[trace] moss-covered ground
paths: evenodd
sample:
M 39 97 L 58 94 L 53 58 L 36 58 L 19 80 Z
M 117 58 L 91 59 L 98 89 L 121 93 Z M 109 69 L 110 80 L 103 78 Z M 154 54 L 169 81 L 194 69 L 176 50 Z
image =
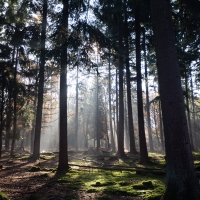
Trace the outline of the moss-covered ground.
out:
M 14 157 L 10 158 L 7 152 L 4 153 L 0 162 L 1 177 L 0 182 L 2 192 L 7 195 L 9 199 L 39 200 L 60 199 L 66 200 L 85 199 L 135 199 L 133 200 L 145 199 L 156 200 L 160 198 L 164 191 L 165 187 L 165 174 L 166 165 L 164 157 L 165 155 L 161 153 L 149 153 L 149 163 L 145 165 L 141 165 L 139 162 L 139 155 L 132 155 L 127 153 L 125 158 L 119 160 L 115 153 L 101 151 L 99 152 L 89 150 L 91 151 L 73 152 L 74 151 L 69 152 L 69 163 L 70 167 L 69 171 L 61 172 L 57 171 L 58 159 L 58 153 L 43 153 L 36 162 L 30 161 L 30 154 L 26 153 L 16 153 Z M 193 152 L 195 166 L 198 176 L 200 176 L 200 152 Z

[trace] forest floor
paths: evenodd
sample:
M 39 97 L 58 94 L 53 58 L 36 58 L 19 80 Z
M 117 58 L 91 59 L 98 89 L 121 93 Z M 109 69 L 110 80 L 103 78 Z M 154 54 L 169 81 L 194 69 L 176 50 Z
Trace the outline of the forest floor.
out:
M 8 152 L 3 152 L 2 158 L 0 161 L 0 191 L 6 194 L 10 200 L 92 200 L 96 199 L 113 200 L 142 200 L 147 199 L 156 200 L 160 198 L 165 188 L 165 165 L 164 154 L 150 153 L 150 164 L 144 166 L 139 164 L 139 155 L 135 155 L 135 156 L 127 154 L 126 158 L 122 159 L 118 159 L 116 155 L 110 152 L 102 151 L 98 153 L 91 149 L 87 151 L 81 151 L 76 153 L 72 151 L 69 152 L 69 160 L 70 168 L 69 172 L 58 172 L 56 167 L 58 166 L 58 153 L 42 153 L 39 160 L 35 162 L 31 162 L 29 158 L 30 154 L 27 152 L 19 150 L 15 152 L 15 157 L 11 159 Z M 195 163 L 197 170 L 200 168 L 199 154 L 196 154 L 196 159 Z

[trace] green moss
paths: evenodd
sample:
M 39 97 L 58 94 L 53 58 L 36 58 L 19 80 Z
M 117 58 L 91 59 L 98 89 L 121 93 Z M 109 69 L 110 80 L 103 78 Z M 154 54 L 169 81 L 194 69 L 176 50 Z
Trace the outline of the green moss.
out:
M 98 192 L 98 190 L 93 188 L 91 189 L 89 189 L 85 192 L 89 193 L 93 193 Z
M 91 186 L 96 187 L 100 187 L 107 186 L 114 185 L 117 183 L 110 181 L 104 181 L 102 182 L 96 182 L 96 183 L 91 185 Z
M 37 172 L 41 170 L 39 166 L 32 166 L 29 171 L 30 172 Z
M 49 172 L 49 171 L 53 172 L 55 170 L 56 171 L 58 169 L 54 168 L 41 168 L 41 171 L 45 171 Z
M 17 158 L 20 160 L 28 160 L 30 157 L 30 155 L 24 155 L 24 156 Z
M 13 159 L 9 159 L 7 162 L 8 164 L 12 164 L 13 163 Z
M 119 185 L 122 186 L 127 186 L 131 184 L 131 182 L 121 181 L 123 182 L 119 182 Z
M 7 195 L 5 193 L 1 192 L 0 193 L 0 199 L 3 200 L 8 200 L 9 199 Z
M 56 157 L 54 156 L 56 155 L 40 155 L 40 159 L 45 160 L 50 160 Z
M 151 181 L 146 181 L 144 182 L 140 183 L 142 184 L 137 184 L 133 185 L 133 189 L 141 190 L 145 190 L 154 189 L 154 187 Z

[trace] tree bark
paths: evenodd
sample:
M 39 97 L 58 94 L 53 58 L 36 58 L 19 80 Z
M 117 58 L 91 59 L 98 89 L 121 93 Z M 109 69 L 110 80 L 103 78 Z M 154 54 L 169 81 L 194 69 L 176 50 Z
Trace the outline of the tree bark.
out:
M 43 16 L 42 25 L 41 44 L 40 63 L 39 79 L 38 96 L 38 101 L 36 117 L 35 132 L 34 140 L 33 153 L 32 158 L 35 160 L 39 158 L 40 154 L 40 140 L 41 134 L 42 116 L 43 101 L 44 85 L 44 76 L 45 58 L 45 48 L 46 34 L 47 16 L 47 0 L 44 0 L 43 5 Z
M 139 5 L 137 5 L 135 9 L 135 22 L 136 40 L 136 62 L 137 80 L 137 95 L 138 113 L 138 125 L 139 135 L 140 153 L 140 163 L 143 164 L 147 163 L 148 161 L 148 154 L 147 150 L 145 133 L 144 124 L 143 104 L 142 91 L 141 71 L 141 63 L 140 44 L 140 16 Z
M 1 100 L 0 115 L 0 160 L 1 158 L 2 147 L 2 143 L 3 127 L 3 118 L 4 102 L 4 94 L 5 84 L 4 80 L 5 82 L 4 77 L 4 67 L 2 67 L 1 72 L 2 81 L 1 86 Z
M 60 128 L 59 147 L 59 155 L 58 170 L 67 170 L 69 169 L 68 162 L 68 151 L 67 132 L 67 40 L 66 42 L 68 35 L 68 0 L 63 0 L 62 3 L 63 3 L 62 20 L 62 27 L 64 31 L 63 34 L 63 43 L 61 47 L 61 63 L 60 82 L 60 119 L 59 123 Z
M 125 60 L 126 64 L 126 73 L 127 91 L 127 97 L 128 115 L 128 124 L 130 140 L 130 153 L 135 154 L 137 153 L 136 148 L 135 141 L 135 137 L 133 121 L 132 105 L 131 98 L 131 91 L 130 74 L 129 57 L 129 46 L 128 35 L 129 37 L 128 28 L 127 16 L 127 12 L 126 10 L 125 17 L 126 32 L 125 36 L 126 52 L 126 56 Z
M 162 198 L 164 200 L 174 199 L 181 200 L 189 200 L 187 199 L 199 200 L 200 193 L 198 180 L 195 171 L 192 157 L 185 111 L 183 93 L 181 85 L 181 80 L 177 54 L 175 43 L 175 39 L 170 5 L 170 1 L 162 0 L 151 0 L 151 15 L 152 19 L 156 52 L 157 63 L 161 102 L 164 128 L 166 153 L 167 171 L 166 180 L 166 190 Z
M 118 49 L 119 67 L 118 65 L 119 73 L 119 109 L 119 114 L 118 131 L 118 154 L 119 158 L 121 158 L 125 156 L 124 149 L 124 105 L 123 88 L 123 58 L 122 51 L 123 53 L 122 47 L 123 49 L 122 36 L 122 14 L 120 13 L 118 28 L 118 38 L 119 40 Z M 121 0 L 119 1 L 121 2 Z M 119 4 L 121 5 L 121 3 Z
M 143 48 L 144 54 L 145 70 L 145 78 L 146 94 L 146 104 L 147 120 L 148 131 L 149 143 L 150 151 L 154 152 L 153 143 L 152 136 L 151 121 L 150 114 L 149 99 L 149 91 L 148 80 L 147 65 L 146 47 L 145 38 L 145 30 L 144 28 L 143 35 Z
M 162 115 L 161 106 L 161 102 L 159 99 L 159 112 L 160 126 L 160 130 L 161 144 L 162 151 L 164 151 L 165 147 L 164 149 L 164 141 L 163 128 L 163 124 L 162 120 L 163 122 Z
M 111 54 L 110 49 L 110 45 L 109 48 L 109 81 L 108 85 L 109 83 L 108 89 L 109 87 L 109 116 L 110 128 L 111 144 L 111 148 L 114 153 L 116 151 L 114 139 L 113 133 L 112 118 L 111 102 L 111 71 L 110 56 L 110 52 Z
M 100 140 L 99 125 L 99 93 L 98 95 L 99 89 L 99 80 L 98 75 L 99 77 L 98 72 L 98 65 L 97 67 L 97 77 L 96 82 L 97 80 L 96 85 L 97 83 L 96 96 L 96 135 L 97 147 L 97 151 L 99 151 L 100 145 Z M 97 56 L 97 66 L 98 64 L 98 54 Z
M 194 151 L 194 146 L 192 133 L 191 122 L 190 112 L 189 103 L 189 99 L 188 95 L 189 97 L 188 90 L 188 82 L 187 73 L 185 73 L 185 79 L 186 95 L 186 106 L 187 116 L 188 128 L 190 140 L 191 150 Z
M 191 93 L 192 107 L 192 112 L 193 124 L 193 128 L 194 142 L 194 148 L 197 149 L 198 145 L 196 131 L 196 123 L 195 110 L 194 95 L 193 83 L 191 71 L 190 69 L 190 81 Z
M 77 65 L 77 70 L 76 85 L 76 109 L 75 113 L 76 111 L 75 118 L 75 148 L 77 152 L 78 150 L 78 130 L 79 126 L 78 119 L 78 94 L 79 96 L 78 91 L 79 91 L 78 88 L 78 67 Z
M 15 64 L 14 79 L 14 105 L 13 112 L 14 110 L 13 129 L 13 136 L 11 145 L 11 149 L 10 156 L 13 157 L 14 151 L 14 147 L 16 138 L 17 126 L 17 72 L 18 56 L 18 49 L 17 47 L 16 56 Z M 15 47 L 14 50 L 15 52 Z

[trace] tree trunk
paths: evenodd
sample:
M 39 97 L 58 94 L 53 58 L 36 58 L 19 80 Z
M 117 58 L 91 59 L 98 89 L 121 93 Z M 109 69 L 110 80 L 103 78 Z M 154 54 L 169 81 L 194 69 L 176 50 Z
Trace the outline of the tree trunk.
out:
M 160 126 L 160 130 L 161 144 L 162 151 L 164 151 L 164 142 L 163 129 L 163 125 L 162 120 L 163 122 L 162 117 L 161 105 L 161 101 L 159 99 L 159 112 Z
M 114 139 L 113 133 L 112 118 L 111 102 L 111 71 L 110 56 L 110 52 L 111 54 L 110 49 L 110 45 L 109 48 L 109 81 L 108 85 L 109 83 L 108 89 L 109 87 L 109 116 L 110 128 L 111 144 L 111 148 L 114 153 L 116 151 Z
M 104 104 L 105 114 L 105 125 L 106 131 L 105 135 L 106 133 L 106 138 L 107 144 L 106 148 L 110 149 L 110 142 L 108 132 L 108 127 L 107 123 L 108 125 L 107 118 L 107 106 L 108 105 Z M 105 104 L 107 101 L 106 96 L 106 92 L 104 95 L 105 100 Z
M 33 153 L 32 158 L 35 160 L 39 158 L 40 154 L 40 141 L 41 133 L 42 115 L 43 102 L 44 80 L 44 76 L 45 58 L 45 46 L 46 34 L 47 16 L 47 0 L 44 0 L 43 5 L 43 14 L 42 27 L 41 40 L 41 44 L 40 63 L 39 79 L 38 96 L 38 102 L 36 116 L 35 133 L 34 140 Z
M 100 145 L 100 140 L 99 125 L 99 101 L 98 97 L 99 99 L 99 93 L 98 95 L 99 89 L 99 80 L 98 75 L 99 77 L 98 72 L 98 54 L 97 57 L 97 77 L 96 82 L 97 80 L 96 85 L 97 83 L 96 96 L 96 135 L 97 147 L 97 151 L 99 151 Z
M 159 148 L 160 146 L 160 142 L 158 134 L 157 120 L 156 114 L 157 110 L 155 105 L 155 101 L 153 104 L 154 105 L 154 109 L 153 113 L 154 119 L 155 131 L 157 139 L 157 141 L 158 143 L 157 142 Z
M 119 66 L 118 65 L 119 73 L 119 114 L 118 131 L 118 154 L 119 158 L 121 158 L 125 156 L 124 149 L 124 104 L 123 87 L 123 57 L 122 53 L 123 51 L 122 34 L 122 18 L 121 13 L 120 13 L 118 29 L 118 35 L 119 41 L 118 48 Z M 121 0 L 119 1 L 121 2 Z M 121 3 L 119 4 L 121 5 Z
M 177 54 L 175 43 L 175 39 L 170 5 L 170 1 L 160 0 L 151 0 L 151 11 L 153 26 L 158 72 L 158 77 L 160 92 L 165 137 L 166 159 L 167 165 L 166 186 L 166 190 L 162 198 L 164 200 L 174 199 L 181 200 L 189 200 L 187 199 L 199 200 L 200 193 L 198 180 L 195 171 L 192 157 L 185 111 L 183 93 L 181 85 L 181 80 Z
M 188 128 L 190 140 L 191 150 L 194 151 L 194 146 L 192 133 L 191 122 L 190 113 L 189 104 L 188 89 L 188 80 L 186 72 L 185 74 L 185 80 L 186 94 L 186 105 L 187 117 L 188 121 L 187 119 L 188 124 Z
M 13 157 L 14 151 L 14 147 L 16 138 L 17 126 L 17 79 L 16 81 L 17 76 L 17 72 L 18 56 L 18 49 L 17 47 L 16 56 L 15 66 L 14 77 L 14 107 L 13 109 L 14 113 L 14 117 L 13 122 L 14 120 L 13 124 L 14 122 L 13 127 L 13 136 L 12 140 L 11 149 L 10 156 Z M 14 49 L 15 51 L 15 48 Z
M 145 133 L 144 124 L 143 104 L 142 91 L 141 72 L 141 63 L 140 44 L 140 15 L 139 6 L 136 6 L 135 13 L 135 22 L 136 40 L 136 62 L 137 80 L 137 95 L 138 113 L 138 126 L 139 134 L 140 152 L 140 163 L 143 164 L 147 163 L 148 161 L 148 154 L 147 150 Z
M 6 123 L 6 131 L 5 146 L 5 150 L 8 151 L 9 151 L 10 145 L 10 134 L 11 128 L 10 130 L 11 124 L 11 105 L 12 107 L 11 102 L 11 92 L 9 88 L 8 93 L 8 107 L 6 109 L 6 114 L 7 118 Z
M 152 152 L 154 151 L 153 144 L 152 136 L 151 121 L 150 114 L 149 99 L 149 93 L 148 80 L 147 65 L 146 47 L 145 36 L 145 30 L 144 28 L 143 35 L 143 48 L 144 54 L 145 70 L 145 78 L 146 94 L 146 104 L 147 120 L 148 131 L 149 143 L 150 151 Z
M 135 136 L 134 132 L 133 117 L 132 108 L 131 95 L 131 91 L 130 74 L 129 57 L 129 46 L 128 35 L 129 37 L 128 29 L 127 14 L 127 10 L 125 14 L 126 32 L 125 36 L 126 52 L 126 56 L 125 60 L 126 64 L 126 73 L 127 91 L 127 97 L 128 115 L 128 124 L 130 140 L 130 153 L 135 154 L 137 153 L 135 143 Z
M 198 144 L 197 140 L 196 129 L 196 123 L 195 110 L 194 95 L 193 83 L 192 79 L 191 70 L 190 71 L 190 82 L 191 92 L 192 106 L 192 112 L 193 124 L 193 128 L 194 142 L 194 148 L 198 149 L 197 148 Z
M 1 102 L 0 117 L 0 160 L 1 158 L 2 147 L 2 143 L 3 127 L 3 118 L 4 102 L 4 90 L 5 86 L 4 82 L 5 84 L 4 79 L 4 69 L 2 66 L 1 73 L 2 78 L 1 89 Z
M 119 99 L 118 84 L 118 79 L 119 75 L 117 67 L 116 68 L 116 105 L 115 114 L 116 118 L 115 123 L 117 140 L 118 142 L 118 138 L 119 126 Z M 117 148 L 118 150 L 118 145 Z
M 78 150 L 78 129 L 79 125 L 78 120 L 78 65 L 77 67 L 77 71 L 76 86 L 76 109 L 75 114 L 76 112 L 75 117 L 75 148 L 77 152 Z
M 58 170 L 67 170 L 69 169 L 68 162 L 68 151 L 67 132 L 67 47 L 66 34 L 68 37 L 68 0 L 67 1 L 63 0 L 62 22 L 62 26 L 64 31 L 64 33 L 63 33 L 65 37 L 63 37 L 64 43 L 62 44 L 61 51 L 61 63 L 60 82 L 60 122 L 60 126 L 59 149 L 59 157 Z

